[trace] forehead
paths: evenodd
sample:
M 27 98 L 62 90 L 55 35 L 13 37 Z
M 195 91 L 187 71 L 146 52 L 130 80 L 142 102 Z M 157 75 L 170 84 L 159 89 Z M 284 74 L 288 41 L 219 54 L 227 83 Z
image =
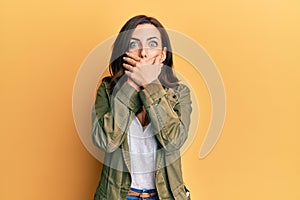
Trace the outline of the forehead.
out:
M 135 28 L 133 32 L 132 37 L 140 39 L 146 39 L 150 37 L 156 37 L 160 39 L 160 33 L 159 31 L 154 25 L 150 24 L 141 24 L 139 25 Z

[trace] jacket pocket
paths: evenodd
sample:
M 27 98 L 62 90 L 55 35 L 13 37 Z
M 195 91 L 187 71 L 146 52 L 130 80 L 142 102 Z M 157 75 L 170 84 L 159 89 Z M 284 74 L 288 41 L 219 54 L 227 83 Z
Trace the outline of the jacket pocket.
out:
M 190 191 L 187 189 L 185 185 L 181 185 L 175 189 L 173 193 L 175 200 L 189 200 L 191 199 L 190 195 Z
M 188 200 L 190 200 L 191 199 L 190 194 L 190 192 L 186 187 L 185 185 L 184 187 L 186 194 Z

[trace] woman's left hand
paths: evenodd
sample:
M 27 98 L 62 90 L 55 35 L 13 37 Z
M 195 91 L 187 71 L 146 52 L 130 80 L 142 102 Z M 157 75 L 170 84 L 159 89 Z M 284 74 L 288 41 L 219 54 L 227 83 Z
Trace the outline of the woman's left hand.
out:
M 161 71 L 161 68 L 163 65 L 161 61 L 161 56 L 159 55 L 155 57 L 149 59 L 145 58 L 141 58 L 138 56 L 131 53 L 126 53 L 128 57 L 127 57 L 122 58 L 129 64 L 123 63 L 123 67 L 126 69 L 125 72 L 126 75 L 139 86 L 141 86 L 145 87 L 150 83 L 157 79 Z

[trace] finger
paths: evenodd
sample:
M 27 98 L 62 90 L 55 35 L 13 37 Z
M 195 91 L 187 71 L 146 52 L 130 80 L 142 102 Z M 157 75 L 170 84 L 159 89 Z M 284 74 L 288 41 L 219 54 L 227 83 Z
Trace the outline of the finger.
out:
M 142 61 L 140 60 L 142 59 L 138 56 L 129 52 L 126 52 L 126 55 L 131 58 L 138 62 Z
M 161 64 L 161 55 L 158 55 L 155 59 L 154 64 L 157 65 Z
M 128 64 L 124 63 L 123 62 L 123 67 L 127 70 L 131 72 L 132 72 L 134 67 Z M 126 72 L 126 71 L 125 70 L 125 72 Z
M 130 79 L 131 77 L 132 72 L 125 70 L 125 73 Z
M 164 47 L 163 50 L 166 54 L 167 52 L 167 47 Z
M 165 60 L 167 56 L 168 51 L 167 53 L 167 47 L 164 47 L 162 52 L 163 52 L 161 55 L 161 62 L 162 64 Z
M 133 73 L 129 71 L 125 71 L 125 73 L 129 79 L 130 79 L 136 84 L 138 84 L 136 79 L 136 75 Z
M 145 63 L 144 61 L 145 64 L 149 64 L 153 65 L 155 62 L 156 57 L 152 57 L 152 58 L 145 59 Z
M 138 62 L 133 59 L 129 57 L 123 57 L 123 61 L 124 60 L 131 65 L 133 66 L 137 65 L 135 64 Z

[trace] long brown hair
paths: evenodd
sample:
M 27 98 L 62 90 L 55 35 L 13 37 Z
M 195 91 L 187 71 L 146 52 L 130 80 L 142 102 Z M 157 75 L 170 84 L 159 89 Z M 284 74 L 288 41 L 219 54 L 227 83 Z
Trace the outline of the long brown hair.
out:
M 160 74 L 158 78 L 163 86 L 169 88 L 173 87 L 177 85 L 179 81 L 175 74 L 173 70 L 173 61 L 172 50 L 168 34 L 161 23 L 156 19 L 152 17 L 149 17 L 145 15 L 137 15 L 128 20 L 121 29 L 113 45 L 112 56 L 111 54 L 109 69 L 111 77 L 105 77 L 104 79 L 110 81 L 110 91 L 112 92 L 116 84 L 119 80 L 125 73 L 124 72 L 123 61 L 122 57 L 124 56 L 127 50 L 128 52 L 130 39 L 133 32 L 136 27 L 141 24 L 151 24 L 155 26 L 159 31 L 161 36 L 162 44 L 162 48 L 167 47 L 166 59 L 163 62 L 163 66 Z

